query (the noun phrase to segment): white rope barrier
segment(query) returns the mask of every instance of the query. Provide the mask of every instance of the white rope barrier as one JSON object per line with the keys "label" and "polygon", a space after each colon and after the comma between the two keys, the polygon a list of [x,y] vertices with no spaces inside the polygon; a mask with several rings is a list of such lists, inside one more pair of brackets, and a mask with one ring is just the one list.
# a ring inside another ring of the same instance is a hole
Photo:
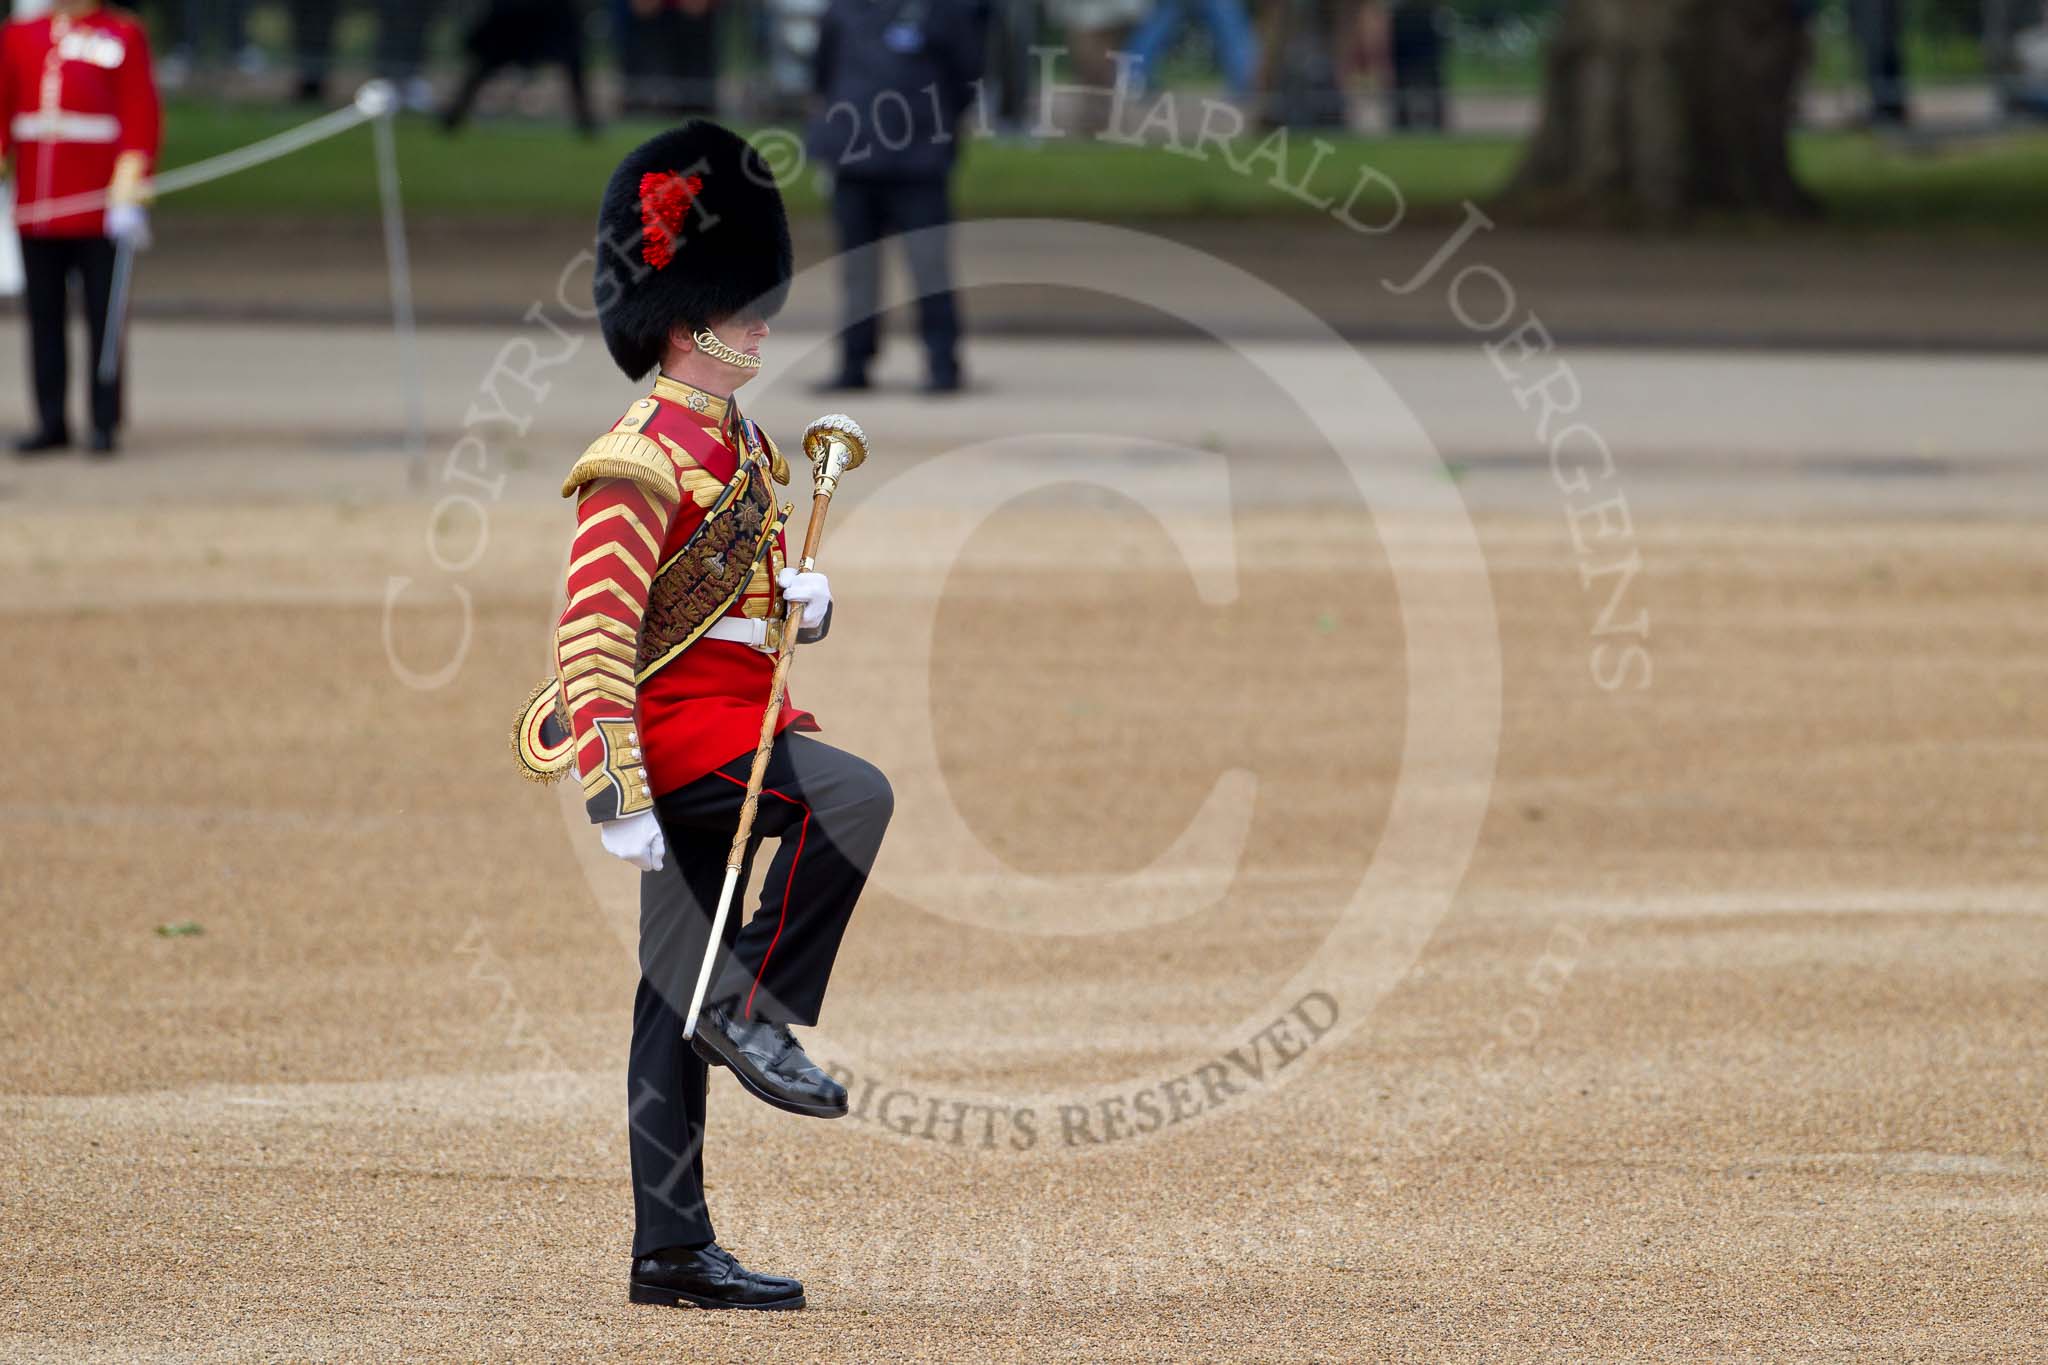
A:
{"label": "white rope barrier", "polygon": [[[143,182],[146,192],[159,197],[215,181],[283,157],[387,115],[395,106],[395,94],[387,82],[375,81],[364,86],[351,105],[320,116],[304,124],[234,150],[158,175]],[[17,210],[16,221],[24,225],[100,210],[109,202],[109,191],[101,189],[73,195]]]}

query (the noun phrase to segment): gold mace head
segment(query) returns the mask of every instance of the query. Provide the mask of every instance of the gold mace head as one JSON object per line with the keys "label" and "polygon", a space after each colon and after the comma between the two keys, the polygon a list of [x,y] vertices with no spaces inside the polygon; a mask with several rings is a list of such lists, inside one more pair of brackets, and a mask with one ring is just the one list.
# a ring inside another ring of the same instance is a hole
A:
{"label": "gold mace head", "polygon": [[867,438],[857,422],[845,414],[830,414],[816,419],[805,429],[802,441],[803,454],[812,462],[818,493],[828,497],[834,493],[838,479],[846,472],[860,466],[867,457]]}

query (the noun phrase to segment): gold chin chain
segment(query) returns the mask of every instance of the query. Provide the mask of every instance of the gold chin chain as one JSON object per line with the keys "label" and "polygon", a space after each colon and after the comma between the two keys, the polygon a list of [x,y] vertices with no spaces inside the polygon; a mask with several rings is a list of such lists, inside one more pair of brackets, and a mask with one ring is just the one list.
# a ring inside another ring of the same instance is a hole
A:
{"label": "gold chin chain", "polygon": [[707,327],[698,329],[692,336],[699,349],[716,360],[742,369],[757,369],[762,365],[761,357],[737,350],[720,338]]}

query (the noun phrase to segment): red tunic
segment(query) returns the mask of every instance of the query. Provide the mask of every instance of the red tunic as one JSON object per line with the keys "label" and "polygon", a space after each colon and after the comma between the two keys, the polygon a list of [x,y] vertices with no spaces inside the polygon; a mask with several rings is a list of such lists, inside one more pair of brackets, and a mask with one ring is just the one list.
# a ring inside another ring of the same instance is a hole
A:
{"label": "red tunic", "polygon": [[[636,708],[653,792],[657,795],[675,790],[756,748],[772,679],[774,656],[742,643],[702,639],[639,685]],[[741,439],[737,412],[729,408],[724,422],[676,401],[662,401],[652,427],[682,443],[706,474],[724,484],[738,470]],[[785,535],[777,531],[768,573],[758,575],[727,616],[779,619],[785,610],[773,577],[786,563]],[[682,548],[704,517],[704,509],[687,498],[670,526],[661,551],[664,562]],[[812,715],[796,709],[786,696],[776,729],[818,730]]]}
{"label": "red tunic", "polygon": [[[755,749],[772,680],[774,656],[743,643],[702,638],[636,684],[628,645],[637,643],[651,580],[703,523],[710,500],[740,472],[742,458],[763,466],[772,458],[772,445],[726,401],[665,378],[616,427],[613,442],[595,445],[578,471],[616,471],[658,449],[673,468],[676,498],[657,490],[659,476],[571,477],[571,491],[580,492],[578,527],[568,578],[568,603],[557,631],[559,672],[576,739],[578,766],[593,819],[607,819],[630,813]],[[778,530],[767,558],[726,616],[780,619],[786,610],[774,579],[787,558],[784,535]],[[776,729],[816,730],[815,720],[785,699]]]}
{"label": "red tunic", "polygon": [[101,6],[77,18],[54,15],[8,23],[0,33],[0,154],[14,161],[19,229],[25,236],[80,237],[105,235],[103,207],[95,205],[45,218],[41,206],[107,190],[120,156],[139,153],[145,173],[152,168],[160,148],[161,117],[146,34],[139,20],[127,11]]}

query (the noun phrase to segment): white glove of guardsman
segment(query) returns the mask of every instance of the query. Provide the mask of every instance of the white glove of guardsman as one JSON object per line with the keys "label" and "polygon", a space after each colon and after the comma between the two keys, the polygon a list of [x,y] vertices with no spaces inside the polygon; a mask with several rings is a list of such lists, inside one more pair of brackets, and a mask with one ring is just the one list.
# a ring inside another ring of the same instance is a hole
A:
{"label": "white glove of guardsman", "polygon": [[606,850],[644,872],[660,871],[664,865],[666,849],[664,836],[653,811],[646,810],[627,817],[603,822],[600,826],[601,839]]}
{"label": "white glove of guardsman", "polygon": [[136,203],[115,202],[109,205],[105,211],[105,225],[107,237],[141,252],[150,248],[152,240],[147,209]]}
{"label": "white glove of guardsman", "polygon": [[804,608],[799,625],[801,630],[816,630],[823,625],[829,612],[832,599],[827,576],[817,572],[803,572],[787,567],[778,574],[777,583],[787,601],[801,603]]}

